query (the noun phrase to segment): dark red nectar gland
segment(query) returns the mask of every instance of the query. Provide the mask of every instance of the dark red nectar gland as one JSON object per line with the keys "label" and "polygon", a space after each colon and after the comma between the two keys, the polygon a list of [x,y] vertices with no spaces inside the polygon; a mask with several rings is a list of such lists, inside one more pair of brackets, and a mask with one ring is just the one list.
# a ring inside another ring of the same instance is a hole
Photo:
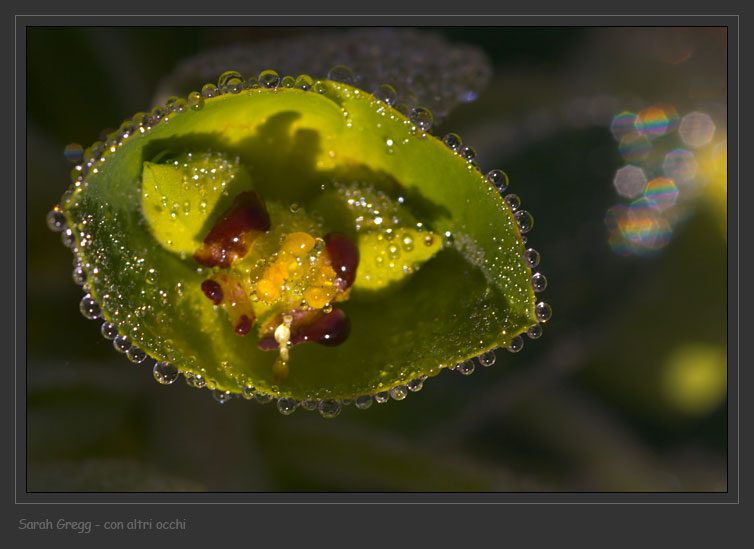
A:
{"label": "dark red nectar gland", "polygon": [[222,288],[216,281],[210,279],[206,279],[201,285],[202,290],[206,296],[208,298],[212,301],[214,305],[218,305],[222,302],[224,295]]}
{"label": "dark red nectar gland", "polygon": [[326,245],[325,251],[336,274],[337,278],[334,284],[342,291],[346,291],[354,282],[359,261],[359,252],[355,243],[348,237],[340,233],[330,233],[324,237]]}
{"label": "dark red nectar gland", "polygon": [[229,268],[233,262],[244,257],[247,253],[250,245],[260,232],[267,232],[270,228],[270,218],[261,195],[255,191],[244,191],[237,195],[232,206],[214,225],[198,250],[194,253],[194,259],[203,266]]}

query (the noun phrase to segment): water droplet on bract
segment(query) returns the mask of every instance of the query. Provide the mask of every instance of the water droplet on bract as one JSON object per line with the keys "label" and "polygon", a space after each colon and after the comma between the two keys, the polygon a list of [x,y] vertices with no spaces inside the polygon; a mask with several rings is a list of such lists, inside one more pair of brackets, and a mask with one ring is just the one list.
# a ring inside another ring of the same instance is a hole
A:
{"label": "water droplet on bract", "polygon": [[479,364],[485,367],[491,366],[495,363],[496,359],[496,355],[494,351],[488,351],[481,354],[477,357]]}
{"label": "water droplet on bract", "polygon": [[313,85],[313,80],[310,76],[305,74],[300,74],[296,79],[295,83],[295,87],[303,90],[307,91],[311,89]]}
{"label": "water droplet on bract", "polygon": [[474,148],[469,146],[462,146],[459,151],[459,153],[468,163],[474,160],[476,156],[476,152]]}
{"label": "water droplet on bract", "polygon": [[409,120],[419,128],[424,131],[428,131],[431,129],[433,122],[433,115],[428,109],[421,107],[415,107],[409,113]]}
{"label": "water droplet on bract", "polygon": [[459,135],[454,133],[447,133],[443,138],[443,142],[447,147],[453,151],[458,151],[462,145],[462,141]]}
{"label": "water droplet on bract", "polygon": [[151,268],[147,270],[145,277],[146,282],[151,285],[155,284],[157,280],[157,274],[155,270],[156,269]]}
{"label": "water droplet on bract", "polygon": [[291,203],[289,207],[289,211],[292,213],[298,213],[300,209],[300,208],[299,204],[294,202],[295,203]]}
{"label": "water droplet on bract", "polygon": [[64,157],[69,161],[73,163],[79,162],[82,160],[84,151],[82,146],[77,143],[70,143],[65,147],[64,152]]}
{"label": "water droplet on bract", "polygon": [[128,336],[122,335],[118,335],[113,338],[113,345],[116,351],[124,353],[132,346],[131,342]]}
{"label": "water droplet on bract", "polygon": [[69,248],[73,248],[75,244],[75,236],[73,232],[70,228],[66,228],[61,234],[61,238],[63,245]]}
{"label": "water droplet on bract", "polygon": [[327,86],[324,82],[320,81],[316,81],[313,85],[313,90],[317,93],[322,94],[326,94],[328,90]]}
{"label": "water droplet on bract", "polygon": [[259,74],[258,80],[261,86],[268,88],[275,88],[279,86],[280,82],[280,77],[276,71],[270,69],[263,71]]}
{"label": "water droplet on bract", "polygon": [[470,360],[465,361],[461,362],[456,365],[455,370],[463,375],[470,375],[474,372],[475,368],[474,363]]}
{"label": "water droplet on bract", "polygon": [[412,252],[414,249],[414,242],[412,237],[408,234],[404,234],[401,238],[401,245],[402,249],[406,252]]}
{"label": "water droplet on bract", "polygon": [[542,326],[539,324],[531,325],[527,331],[527,336],[531,339],[537,339],[541,337],[543,332]]}
{"label": "water droplet on bract", "polygon": [[355,407],[361,410],[365,410],[371,407],[373,403],[373,397],[370,395],[364,395],[358,396],[355,400]]}
{"label": "water droplet on bract", "polygon": [[236,71],[225,71],[219,78],[217,88],[223,93],[236,94],[240,92],[244,89],[246,83],[242,75]]}
{"label": "water droplet on bract", "polygon": [[243,387],[242,392],[243,399],[250,400],[254,398],[255,389],[252,385],[248,385]]}
{"label": "water droplet on bract", "polygon": [[126,352],[127,358],[132,362],[138,364],[144,361],[147,357],[147,353],[141,349],[135,346],[131,346]]}
{"label": "water droplet on bract", "polygon": [[540,255],[534,248],[530,248],[525,251],[524,255],[526,263],[531,268],[535,268],[539,263],[540,259]]}
{"label": "water droplet on bract", "polygon": [[331,419],[336,417],[340,414],[342,407],[340,400],[330,399],[326,400],[322,400],[319,405],[319,412],[322,417],[327,419]]}
{"label": "water droplet on bract", "polygon": [[514,217],[518,225],[520,233],[524,234],[528,232],[533,228],[534,220],[532,215],[528,211],[524,210],[520,210],[515,212]]}
{"label": "water droplet on bract", "polygon": [[376,88],[373,94],[374,97],[392,107],[395,103],[397,96],[396,90],[391,86],[387,84],[383,84]]}
{"label": "water droplet on bract", "polygon": [[535,292],[541,292],[545,290],[547,286],[547,282],[546,278],[543,274],[539,273],[534,273],[531,279],[531,283],[532,287]]}
{"label": "water droplet on bract", "polygon": [[83,316],[88,319],[96,319],[101,317],[101,310],[98,303],[96,301],[90,294],[86,294],[80,301],[80,310]]}
{"label": "water droplet on bract", "polygon": [[186,100],[181,98],[176,98],[172,105],[170,109],[171,112],[178,113],[185,112],[188,105]]}
{"label": "water droplet on bract", "polygon": [[552,312],[550,305],[544,302],[539,302],[535,307],[535,316],[539,322],[544,323],[548,321],[551,318]]}
{"label": "water droplet on bract", "polygon": [[201,96],[206,99],[214,97],[219,95],[217,88],[214,84],[208,83],[202,87]]}
{"label": "water droplet on bract", "polygon": [[299,404],[297,400],[290,398],[286,397],[282,397],[277,400],[277,408],[280,413],[284,415],[290,415],[295,411]]}
{"label": "water droplet on bract", "polygon": [[524,343],[522,336],[515,336],[511,341],[507,349],[509,352],[516,353],[523,349]]}
{"label": "water droplet on bract", "polygon": [[292,77],[292,76],[288,75],[283,77],[281,83],[283,87],[288,88],[293,88],[295,85],[296,80]]}
{"label": "water droplet on bract", "polygon": [[218,389],[213,389],[212,394],[213,398],[220,404],[224,404],[233,398],[233,394],[229,391],[225,391]]}
{"label": "water droplet on bract", "polygon": [[423,383],[426,377],[422,377],[416,378],[409,381],[406,385],[409,391],[414,392],[419,392],[423,387]]}
{"label": "water droplet on bract", "polygon": [[109,340],[113,340],[118,334],[117,327],[113,324],[108,322],[104,322],[101,326],[101,334],[105,339]]}
{"label": "water droplet on bract", "polygon": [[54,232],[61,232],[65,230],[67,224],[66,219],[64,215],[59,209],[55,208],[48,213],[46,218],[49,229]]}
{"label": "water droplet on bract", "polygon": [[157,362],[153,368],[153,374],[157,382],[165,385],[174,383],[180,375],[180,372],[176,366],[168,362]]}
{"label": "water droplet on bract", "polygon": [[204,100],[201,93],[197,91],[191,91],[187,97],[188,101],[188,105],[191,110],[199,110],[203,108],[204,104]]}
{"label": "water droplet on bract", "polygon": [[257,401],[261,404],[265,404],[270,403],[273,399],[274,397],[272,395],[263,393],[256,393],[254,396]]}
{"label": "water droplet on bract", "polygon": [[502,170],[497,169],[493,169],[487,173],[486,178],[489,183],[493,185],[495,189],[502,194],[506,191],[509,185],[509,180],[507,174]]}
{"label": "water droplet on bract", "polygon": [[385,391],[377,392],[374,396],[374,400],[378,403],[380,404],[385,403],[389,400],[390,396],[389,392]]}
{"label": "water droplet on bract", "polygon": [[333,81],[341,83],[348,85],[353,86],[355,81],[355,76],[353,72],[349,67],[343,65],[339,65],[330,69],[327,75],[327,79]]}
{"label": "water droplet on bract", "polygon": [[318,408],[318,401],[313,399],[306,399],[301,402],[301,406],[304,410],[311,411],[312,411]]}
{"label": "water droplet on bract", "polygon": [[395,400],[402,400],[406,398],[408,391],[405,385],[400,385],[393,387],[390,391],[390,396]]}
{"label": "water droplet on bract", "polygon": [[72,278],[75,283],[82,286],[86,283],[87,276],[85,271],[81,265],[77,265],[74,269],[72,273]]}
{"label": "water droplet on bract", "polygon": [[509,194],[504,197],[507,203],[511,210],[515,212],[521,205],[521,201],[519,196],[515,194]]}

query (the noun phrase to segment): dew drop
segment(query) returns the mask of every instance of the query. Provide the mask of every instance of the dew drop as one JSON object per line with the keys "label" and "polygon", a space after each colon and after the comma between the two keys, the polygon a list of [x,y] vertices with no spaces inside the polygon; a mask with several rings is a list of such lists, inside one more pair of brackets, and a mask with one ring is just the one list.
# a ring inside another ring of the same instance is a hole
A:
{"label": "dew drop", "polygon": [[73,232],[70,228],[67,228],[61,232],[61,238],[63,245],[69,248],[73,248],[75,244],[75,236]]}
{"label": "dew drop", "polygon": [[266,404],[270,403],[273,399],[273,395],[263,393],[259,393],[257,392],[254,396],[257,401],[261,404]]}
{"label": "dew drop", "polygon": [[217,88],[214,84],[208,83],[202,87],[201,94],[202,98],[208,99],[209,98],[215,97],[219,94]]}
{"label": "dew drop", "polygon": [[370,395],[364,395],[358,396],[355,400],[355,407],[361,410],[365,410],[371,407],[373,403],[373,397]]}
{"label": "dew drop", "polygon": [[311,89],[313,85],[313,80],[310,76],[305,74],[300,74],[296,79],[295,83],[295,87],[304,90],[302,91],[307,91]]}
{"label": "dew drop", "polygon": [[258,80],[261,86],[268,88],[275,88],[279,86],[280,82],[280,77],[276,71],[270,69],[263,71],[259,74]]}
{"label": "dew drop", "polygon": [[404,385],[400,385],[393,387],[390,391],[390,396],[395,400],[402,400],[406,398],[408,391],[407,387]]}
{"label": "dew drop", "polygon": [[72,278],[75,283],[82,286],[86,283],[87,276],[85,271],[81,265],[77,265],[74,269],[72,273]]}
{"label": "dew drop", "polygon": [[532,287],[535,292],[541,292],[545,290],[547,286],[547,279],[543,274],[539,273],[534,273],[531,279],[531,283]]}
{"label": "dew drop", "polygon": [[519,231],[523,234],[529,232],[533,228],[534,220],[532,215],[528,211],[524,210],[520,210],[515,212],[514,217],[519,227]]}
{"label": "dew drop", "polygon": [[401,239],[401,245],[402,249],[406,252],[412,252],[414,249],[414,243],[413,238],[408,234],[404,234]]}
{"label": "dew drop", "polygon": [[157,280],[157,274],[155,268],[151,268],[147,270],[145,277],[146,282],[151,285],[155,284]]}
{"label": "dew drop", "polygon": [[82,161],[84,151],[82,146],[77,143],[70,143],[65,147],[64,152],[64,157],[69,161],[74,163]]}
{"label": "dew drop", "polygon": [[250,385],[245,385],[247,386],[244,386],[241,393],[244,399],[249,400],[253,399],[254,397],[255,389],[254,387]]}
{"label": "dew drop", "polygon": [[229,391],[223,391],[219,389],[213,389],[212,394],[213,398],[220,404],[225,404],[233,398],[233,394]]}
{"label": "dew drop", "polygon": [[474,363],[470,360],[465,361],[461,362],[456,365],[455,370],[463,375],[470,375],[474,372],[475,368]]}
{"label": "dew drop", "polygon": [[47,224],[50,230],[54,232],[61,232],[65,230],[67,225],[65,215],[58,209],[52,209],[47,215]]}
{"label": "dew drop", "polygon": [[153,368],[153,374],[157,382],[167,385],[174,383],[177,379],[180,373],[177,367],[170,363],[162,361],[155,364]]}
{"label": "dew drop", "polygon": [[409,381],[406,385],[408,389],[412,392],[416,392],[420,391],[423,387],[424,377],[419,377],[421,378],[416,378]]}
{"label": "dew drop", "polygon": [[136,346],[131,346],[126,352],[127,358],[132,362],[138,364],[144,361],[147,357],[147,353],[138,347]]}
{"label": "dew drop", "polygon": [[201,93],[196,91],[193,91],[188,94],[188,104],[191,110],[201,110],[204,105],[204,99]]}
{"label": "dew drop", "polygon": [[390,106],[394,105],[397,98],[397,94],[395,89],[391,86],[387,84],[383,84],[376,88],[373,94],[374,97]]}
{"label": "dew drop", "polygon": [[341,83],[352,86],[355,81],[355,76],[353,72],[349,67],[343,65],[339,65],[330,69],[327,75],[327,79],[333,81]]}
{"label": "dew drop", "polygon": [[319,405],[319,412],[322,417],[327,419],[331,419],[336,417],[340,414],[342,407],[340,400],[330,399],[326,400],[322,400]]}
{"label": "dew drop", "polygon": [[237,94],[243,90],[245,86],[245,81],[242,75],[236,71],[225,71],[219,78],[217,88],[223,93]]}
{"label": "dew drop", "polygon": [[540,255],[534,248],[530,248],[525,251],[524,255],[526,263],[530,268],[534,268],[539,264],[540,260]]}
{"label": "dew drop", "polygon": [[291,415],[295,411],[299,404],[297,400],[290,398],[286,397],[282,397],[277,400],[277,408],[280,413],[284,415]]}
{"label": "dew drop", "polygon": [[108,340],[113,340],[118,334],[117,327],[113,324],[108,322],[104,322],[101,326],[100,330],[103,337]]}
{"label": "dew drop", "polygon": [[515,336],[511,341],[507,349],[509,352],[516,353],[522,350],[524,343],[522,336]]}
{"label": "dew drop", "polygon": [[293,88],[295,85],[296,80],[292,77],[292,76],[288,75],[284,77],[283,77],[281,82],[283,87],[288,88]]}
{"label": "dew drop", "polygon": [[542,326],[539,324],[535,324],[530,326],[527,332],[527,336],[531,339],[537,339],[541,337],[543,332]]}
{"label": "dew drop", "polygon": [[462,145],[462,141],[459,135],[454,133],[447,133],[443,138],[443,143],[451,150],[456,152],[460,149]]}
{"label": "dew drop", "polygon": [[548,321],[551,318],[552,312],[550,305],[544,302],[539,302],[535,307],[535,316],[539,322],[544,323]]}
{"label": "dew drop", "polygon": [[496,359],[496,354],[492,351],[488,351],[481,354],[477,357],[479,364],[485,367],[491,366],[495,363]]}
{"label": "dew drop", "polygon": [[306,399],[301,402],[301,406],[304,410],[311,411],[312,411],[318,408],[318,401],[314,399]]}
{"label": "dew drop", "polygon": [[131,347],[131,342],[128,336],[122,335],[118,335],[113,338],[113,345],[116,351],[124,353]]}
{"label": "dew drop", "polygon": [[509,194],[504,197],[507,203],[511,210],[515,212],[521,205],[521,201],[519,196],[515,194]]}
{"label": "dew drop", "polygon": [[390,399],[390,394],[386,391],[382,391],[377,393],[374,396],[374,400],[378,403],[380,404],[385,403]]}
{"label": "dew drop", "polygon": [[317,93],[322,94],[326,94],[328,90],[327,86],[324,82],[320,81],[316,81],[313,86],[313,90]]}
{"label": "dew drop", "polygon": [[494,186],[495,189],[502,194],[506,191],[509,185],[509,179],[506,173],[502,170],[494,169],[487,173],[486,178],[489,183]]}
{"label": "dew drop", "polygon": [[459,153],[468,163],[474,160],[476,156],[476,152],[474,148],[469,146],[462,146],[459,151]]}
{"label": "dew drop", "polygon": [[424,131],[428,131],[431,129],[433,122],[433,115],[428,109],[421,107],[415,107],[409,113],[409,120],[419,128]]}
{"label": "dew drop", "polygon": [[83,316],[88,319],[96,319],[101,317],[101,310],[98,303],[96,301],[91,295],[87,293],[83,297],[80,302],[80,310]]}

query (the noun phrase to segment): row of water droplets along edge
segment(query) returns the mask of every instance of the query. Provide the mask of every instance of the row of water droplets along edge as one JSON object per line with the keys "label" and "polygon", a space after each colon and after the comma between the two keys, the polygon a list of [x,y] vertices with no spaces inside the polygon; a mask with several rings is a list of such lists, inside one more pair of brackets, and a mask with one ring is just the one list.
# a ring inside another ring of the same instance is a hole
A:
{"label": "row of water droplets along edge", "polygon": [[[76,193],[86,188],[88,173],[98,173],[98,166],[105,162],[108,153],[115,153],[120,145],[133,135],[145,133],[158,124],[168,122],[172,114],[203,109],[204,100],[220,95],[241,93],[245,89],[297,88],[322,94],[328,93],[326,84],[307,75],[280,77],[275,70],[264,70],[256,77],[245,78],[237,71],[227,71],[220,76],[217,85],[210,83],[203,85],[201,92],[191,91],[186,98],[169,97],[164,106],[157,106],[149,113],[138,113],[122,123],[118,130],[108,133],[84,151],[72,155],[74,160],[82,160],[71,171],[72,186],[61,198],[61,204],[68,203]],[[370,408],[374,401],[381,404],[391,400],[403,400],[411,392],[419,392],[428,376],[424,375],[385,391],[355,397],[351,399],[308,399],[300,401],[289,397],[278,397],[277,408],[283,415],[290,415],[299,407],[309,411],[318,410],[323,418],[333,418],[339,415],[343,407],[352,403],[357,408],[363,410]],[[72,250],[74,257],[73,281],[83,287],[85,294],[80,302],[80,311],[84,317],[95,320],[102,317],[100,306],[90,293],[87,283],[87,276],[76,246],[76,236],[67,223],[59,205],[47,214],[48,228],[61,234],[63,244]],[[214,399],[221,404],[239,396],[265,404],[274,400],[275,396],[257,391],[253,386],[243,387],[240,395],[210,387],[202,376],[189,371],[182,371],[167,361],[154,361],[153,374],[157,382],[167,385],[175,382],[182,372],[188,385],[195,388],[210,388]],[[521,200],[516,194],[506,194],[510,181],[505,171],[494,169],[487,173],[486,180],[503,196],[516,221],[524,243],[533,225],[533,216],[521,207]],[[404,104],[396,104],[396,91],[391,85],[383,84],[373,91],[373,96],[401,113],[420,130],[428,133],[432,130],[433,117],[429,109],[419,107],[409,108]],[[152,357],[131,342],[127,335],[119,334],[117,326],[105,321],[100,328],[102,337],[112,341],[115,350],[126,355],[131,362],[139,364]],[[471,168],[481,171],[475,159],[476,153],[473,147],[465,145],[456,133],[447,133],[442,140],[445,146],[465,160]],[[532,340],[542,336],[542,325],[550,319],[552,313],[550,305],[540,300],[535,307],[535,315],[539,322],[529,327],[527,334]],[[347,67],[341,65],[330,69],[326,79],[352,86],[355,81],[354,73]],[[531,283],[534,292],[540,293],[547,287],[547,280],[540,271],[532,274]],[[533,270],[540,264],[540,254],[531,247],[525,251],[526,264]],[[472,359],[458,363],[451,369],[467,376],[474,372],[475,365]],[[489,367],[496,362],[495,349],[475,357],[481,366]],[[523,347],[523,338],[519,335],[513,338],[506,350],[517,354]]]}

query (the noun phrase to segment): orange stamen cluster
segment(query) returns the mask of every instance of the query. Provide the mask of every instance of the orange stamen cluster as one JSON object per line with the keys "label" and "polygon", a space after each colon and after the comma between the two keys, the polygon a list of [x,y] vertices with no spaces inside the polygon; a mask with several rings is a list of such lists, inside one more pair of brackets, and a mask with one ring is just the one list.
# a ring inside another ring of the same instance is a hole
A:
{"label": "orange stamen cluster", "polygon": [[304,296],[308,306],[317,309],[322,309],[336,297],[337,288],[334,284],[336,274],[332,267],[321,259],[310,266],[301,260],[316,246],[316,239],[306,232],[297,232],[286,235],[276,259],[265,270],[255,286],[255,293],[258,298],[268,304],[273,302],[280,297],[286,283],[290,280],[299,280],[306,274],[306,282]]}

